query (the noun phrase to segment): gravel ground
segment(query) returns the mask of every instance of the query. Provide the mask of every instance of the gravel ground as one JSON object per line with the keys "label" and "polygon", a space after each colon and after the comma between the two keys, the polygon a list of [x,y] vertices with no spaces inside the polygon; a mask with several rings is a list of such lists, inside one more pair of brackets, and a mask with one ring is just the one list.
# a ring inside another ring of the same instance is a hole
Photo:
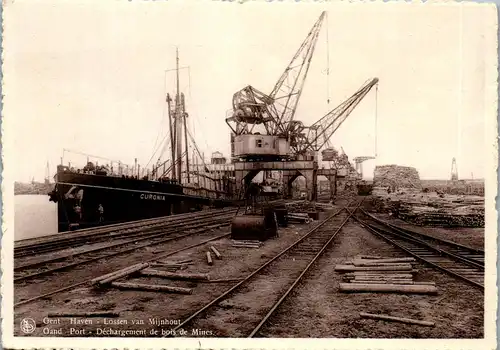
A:
{"label": "gravel ground", "polygon": [[[334,271],[335,265],[360,254],[399,257],[406,256],[403,252],[360,227],[354,221],[347,224],[326,253],[307,275],[306,279],[278,310],[278,314],[265,325],[260,336],[269,337],[412,338],[479,338],[483,336],[484,298],[482,293],[461,281],[429,268],[418,266],[417,280],[436,282],[438,292],[436,296],[363,293],[344,294],[337,291],[341,276]],[[194,289],[192,295],[114,289],[109,287],[101,290],[83,287],[15,308],[15,334],[20,335],[19,325],[22,318],[31,317],[37,322],[37,328],[31,336],[120,336],[110,331],[140,331],[120,335],[138,337],[159,336],[181,322],[192,312],[230,288],[236,282],[209,283],[178,281],[147,277],[132,277],[127,282],[175,285]],[[211,280],[242,278],[301,237],[317,222],[310,225],[294,225],[280,231],[280,238],[267,241],[260,249],[231,247],[231,239],[221,239],[161,260],[176,261],[193,258],[194,264],[181,272],[209,273]],[[101,262],[99,267],[76,269],[69,280],[59,281],[54,277],[38,286],[19,288],[16,292],[33,295],[84,280],[88,275],[97,276],[144,260],[155,253],[142,250],[136,254],[113,259],[113,267]],[[225,335],[224,323],[243,324],[244,319],[231,319],[231,308],[266,309],[265,300],[254,299],[229,302],[225,300],[220,304],[228,310],[221,313],[221,318],[207,323],[200,322],[199,328],[190,328],[185,336],[204,336]],[[77,325],[70,319],[59,318],[59,324],[46,324],[48,320],[43,318],[50,312],[86,312],[91,311],[110,311],[119,313],[121,317],[114,319],[122,324],[104,324],[113,319],[91,318],[92,324]],[[359,312],[383,313],[398,316],[434,321],[437,325],[433,328],[391,322],[360,319]],[[211,244],[222,254],[222,260],[214,259],[213,267],[207,264],[205,254]],[[258,288],[267,288],[271,294],[279,284],[272,280],[263,281]],[[201,241],[201,235],[196,235],[189,244]],[[224,231],[214,231],[202,239],[219,234]],[[170,243],[164,250],[175,250],[174,243]],[[175,244],[187,246],[185,241]],[[162,320],[163,326],[155,321]]]}
{"label": "gravel ground", "polygon": [[[127,282],[138,282],[148,284],[165,284],[193,288],[193,295],[188,295],[108,288],[101,290],[84,287],[62,293],[16,308],[14,324],[16,334],[20,334],[18,325],[23,317],[30,317],[37,321],[37,328],[31,336],[43,336],[45,328],[46,335],[60,328],[63,332],[57,336],[75,336],[79,335],[106,336],[106,334],[97,334],[98,328],[109,327],[102,318],[92,319],[93,324],[83,326],[88,334],[71,333],[71,328],[84,329],[79,325],[72,324],[70,319],[60,318],[60,324],[44,324],[44,318],[48,313],[106,311],[117,312],[121,315],[118,319],[127,323],[120,325],[111,325],[114,329],[123,330],[158,329],[161,336],[161,328],[169,329],[171,327],[155,327],[149,324],[149,319],[156,318],[165,320],[169,323],[177,323],[184,319],[191,312],[230,288],[235,282],[211,283],[196,283],[184,281],[172,281],[159,278],[141,277],[128,279]],[[211,242],[203,246],[193,248],[161,260],[170,261],[178,261],[186,259],[193,259],[194,264],[181,272],[209,273],[211,280],[243,278],[258,267],[298,239],[319,222],[315,222],[308,225],[294,225],[281,229],[279,238],[268,240],[260,249],[232,247],[232,241],[228,238]],[[95,277],[144,260],[154,254],[142,250],[141,253],[113,258],[113,268],[102,261],[91,269],[88,265],[76,270],[64,281],[53,278],[43,283],[43,290],[38,284],[31,284],[27,287],[16,289],[16,298],[31,296],[78,282],[90,277]],[[215,231],[208,235],[197,235],[190,239],[168,244],[168,250],[173,251],[181,245],[186,246],[223,233],[223,231]],[[214,266],[207,265],[205,253],[211,244],[222,254],[222,260],[217,260],[213,254]],[[148,334],[126,334],[126,336],[159,336]],[[161,250],[161,245],[154,250]]]}
{"label": "gravel ground", "polygon": [[27,299],[59,289],[92,278],[112,272],[143,261],[165,253],[172,252],[182,248],[223,234],[228,232],[228,228],[221,230],[211,230],[169,242],[139,249],[134,252],[80,265],[70,270],[58,272],[38,278],[34,278],[16,283],[14,287],[15,295],[15,303],[21,300]]}
{"label": "gravel ground", "polygon": [[[405,257],[401,251],[353,223],[349,223],[345,228],[332,247],[321,259],[314,270],[307,279],[281,307],[277,316],[272,318],[259,335],[265,337],[311,337],[368,338],[483,338],[484,297],[482,293],[458,280],[429,268],[417,265],[419,272],[414,279],[422,281],[435,281],[438,289],[438,295],[415,295],[364,293],[339,293],[338,288],[342,276],[334,271],[335,265],[343,262],[358,254],[371,255],[380,255],[390,257]],[[425,327],[392,322],[364,319],[359,318],[359,312],[380,313],[436,322],[436,327]]]}

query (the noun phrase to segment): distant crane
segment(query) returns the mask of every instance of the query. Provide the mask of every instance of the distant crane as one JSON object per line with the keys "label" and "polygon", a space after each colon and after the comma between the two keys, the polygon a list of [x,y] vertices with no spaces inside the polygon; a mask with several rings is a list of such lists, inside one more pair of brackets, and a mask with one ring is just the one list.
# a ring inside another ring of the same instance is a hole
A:
{"label": "distant crane", "polygon": [[363,169],[362,164],[363,162],[368,160],[375,159],[375,157],[373,156],[362,156],[358,157],[355,157],[354,159],[356,170],[360,175],[361,179],[363,176]]}
{"label": "distant crane", "polygon": [[457,167],[456,160],[455,158],[452,159],[451,172],[451,181],[458,181],[458,171]]}
{"label": "distant crane", "polygon": [[50,176],[49,163],[47,160],[46,169],[45,184],[50,184]]}

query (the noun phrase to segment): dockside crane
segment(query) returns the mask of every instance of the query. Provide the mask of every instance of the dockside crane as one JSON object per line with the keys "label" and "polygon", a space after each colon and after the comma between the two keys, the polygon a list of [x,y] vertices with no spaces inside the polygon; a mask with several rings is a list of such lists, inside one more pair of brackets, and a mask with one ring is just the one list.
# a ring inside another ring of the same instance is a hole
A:
{"label": "dockside crane", "polygon": [[[278,80],[270,94],[266,94],[249,85],[233,95],[233,114],[225,120],[232,132],[232,143],[241,144],[259,142],[250,137],[257,134],[267,136],[263,143],[275,145],[280,151],[272,155],[277,158],[285,157],[288,152],[288,148],[279,146],[287,144],[293,125],[293,120],[303,89],[320,31],[327,12],[323,12],[312,28],[286,68]],[[246,150],[236,149],[236,156],[244,157],[250,154],[259,153],[259,149]]]}

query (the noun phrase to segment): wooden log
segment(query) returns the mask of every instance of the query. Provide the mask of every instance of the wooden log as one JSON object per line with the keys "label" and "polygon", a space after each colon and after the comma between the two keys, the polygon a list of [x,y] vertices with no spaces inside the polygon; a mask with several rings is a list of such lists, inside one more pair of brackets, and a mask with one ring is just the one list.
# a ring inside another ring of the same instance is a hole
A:
{"label": "wooden log", "polygon": [[123,269],[115,271],[112,272],[104,275],[102,275],[91,280],[91,284],[95,284],[99,282],[100,281],[115,275],[120,272],[128,270],[132,268],[132,266],[130,266]]}
{"label": "wooden log", "polygon": [[407,281],[409,282],[414,281],[410,278],[371,278],[362,277],[353,279],[349,280],[351,281]]}
{"label": "wooden log", "polygon": [[416,284],[412,282],[414,281],[395,281],[391,280],[383,281],[385,280],[380,281],[368,280],[352,280],[354,281],[350,281],[350,283],[359,284],[390,284],[407,285],[411,285]]}
{"label": "wooden log", "polygon": [[373,281],[380,280],[393,280],[406,281],[410,281],[414,280],[411,278],[407,278],[387,277],[374,277],[358,276],[360,277],[356,277],[353,279],[351,280],[375,280]]}
{"label": "wooden log", "polygon": [[169,265],[178,265],[193,264],[193,260],[191,259],[185,259],[187,260],[175,261],[163,261],[161,260],[155,261],[155,263]]}
{"label": "wooden log", "polygon": [[435,286],[427,285],[409,285],[387,284],[372,284],[350,283],[340,283],[340,292],[389,292],[404,293],[427,294],[437,294],[437,289]]}
{"label": "wooden log", "polygon": [[360,312],[360,316],[363,318],[379,319],[382,320],[400,322],[409,324],[413,324],[425,326],[434,326],[435,324],[434,322],[417,320],[408,318],[404,318],[386,315],[377,314],[361,313]]}
{"label": "wooden log", "polygon": [[361,259],[383,259],[383,257],[379,256],[363,255],[361,255],[357,256]]}
{"label": "wooden log", "polygon": [[257,240],[232,240],[232,243],[245,244],[254,244],[259,245],[264,244],[261,241]]}
{"label": "wooden log", "polygon": [[347,276],[350,277],[372,277],[379,278],[377,277],[384,278],[392,278],[390,277],[399,278],[411,278],[414,276],[411,274],[406,274],[408,273],[403,274],[391,273],[393,272],[386,274],[358,274]]}
{"label": "wooden log", "polygon": [[164,285],[149,285],[145,284],[131,283],[113,282],[110,284],[114,287],[122,289],[135,289],[142,290],[157,291],[177,293],[184,294],[192,294],[192,289],[188,288],[177,287]]}
{"label": "wooden log", "polygon": [[[385,259],[375,260],[365,260],[359,259],[357,260],[353,260],[352,264],[356,266],[385,266],[402,264],[415,263],[415,260],[399,261],[386,261]],[[412,259],[414,258],[409,258]]]}
{"label": "wooden log", "polygon": [[356,272],[356,273],[352,275],[348,275],[347,277],[365,277],[363,276],[370,277],[397,277],[412,278],[413,276],[412,274],[400,273],[402,274],[393,273],[381,274],[383,273],[377,274],[360,273]]}
{"label": "wooden log", "polygon": [[211,246],[210,247],[210,248],[215,255],[217,259],[221,259],[221,255],[215,247]]}
{"label": "wooden log", "polygon": [[335,271],[343,272],[362,271],[411,271],[412,269],[411,265],[391,266],[386,266],[368,267],[362,266],[342,265],[338,265],[335,267]]}
{"label": "wooden log", "polygon": [[123,269],[98,277],[92,280],[91,283],[94,284],[98,283],[102,285],[108,283],[117,279],[131,274],[145,268],[149,266],[149,264],[147,263],[140,263]]}
{"label": "wooden log", "polygon": [[391,275],[397,275],[399,276],[403,275],[407,275],[411,276],[412,274],[405,271],[393,271],[395,272],[387,271],[375,271],[368,270],[364,271],[355,271],[348,273],[348,274],[356,276],[359,275],[380,275],[384,276]]}
{"label": "wooden log", "polygon": [[234,282],[240,282],[244,279],[218,279],[214,280],[207,280],[199,281],[202,283],[217,283]]}
{"label": "wooden log", "polygon": [[353,263],[354,266],[359,267],[364,267],[362,266],[369,267],[379,267],[384,266],[393,267],[406,266],[410,265],[411,268],[411,264],[395,263],[369,263],[365,264],[361,263]]}
{"label": "wooden log", "polygon": [[160,263],[157,262],[149,264],[152,266],[159,266],[169,268],[180,268],[185,267],[188,265],[192,265],[195,263],[188,263],[178,264]]}
{"label": "wooden log", "polygon": [[248,245],[236,244],[231,245],[234,247],[241,248],[260,248],[260,246],[256,245]]}
{"label": "wooden log", "polygon": [[192,263],[193,261],[193,259],[187,259],[183,260],[175,262],[175,263],[180,264]]}
{"label": "wooden log", "polygon": [[208,274],[194,273],[189,274],[175,273],[165,271],[161,271],[147,268],[149,269],[144,269],[139,272],[143,275],[150,276],[154,276],[168,278],[172,279],[191,280],[208,280],[209,278]]}
{"label": "wooden log", "polygon": [[105,317],[110,318],[119,317],[120,314],[115,312],[102,311],[99,311],[95,312],[72,312],[54,313],[50,313],[46,316],[50,318],[61,317],[81,317],[85,318],[96,317]]}
{"label": "wooden log", "polygon": [[213,263],[213,262],[210,252],[206,252],[207,261],[208,265],[212,265]]}

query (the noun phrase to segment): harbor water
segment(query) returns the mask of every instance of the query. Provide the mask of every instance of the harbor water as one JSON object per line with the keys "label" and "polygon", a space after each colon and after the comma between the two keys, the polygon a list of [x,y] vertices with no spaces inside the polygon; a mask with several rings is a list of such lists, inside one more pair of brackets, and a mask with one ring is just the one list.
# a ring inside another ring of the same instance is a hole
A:
{"label": "harbor water", "polygon": [[46,195],[14,195],[15,209],[15,214],[14,223],[15,223],[14,234],[16,241],[24,239],[33,238],[46,235],[57,234],[57,204],[49,201],[49,197]]}

